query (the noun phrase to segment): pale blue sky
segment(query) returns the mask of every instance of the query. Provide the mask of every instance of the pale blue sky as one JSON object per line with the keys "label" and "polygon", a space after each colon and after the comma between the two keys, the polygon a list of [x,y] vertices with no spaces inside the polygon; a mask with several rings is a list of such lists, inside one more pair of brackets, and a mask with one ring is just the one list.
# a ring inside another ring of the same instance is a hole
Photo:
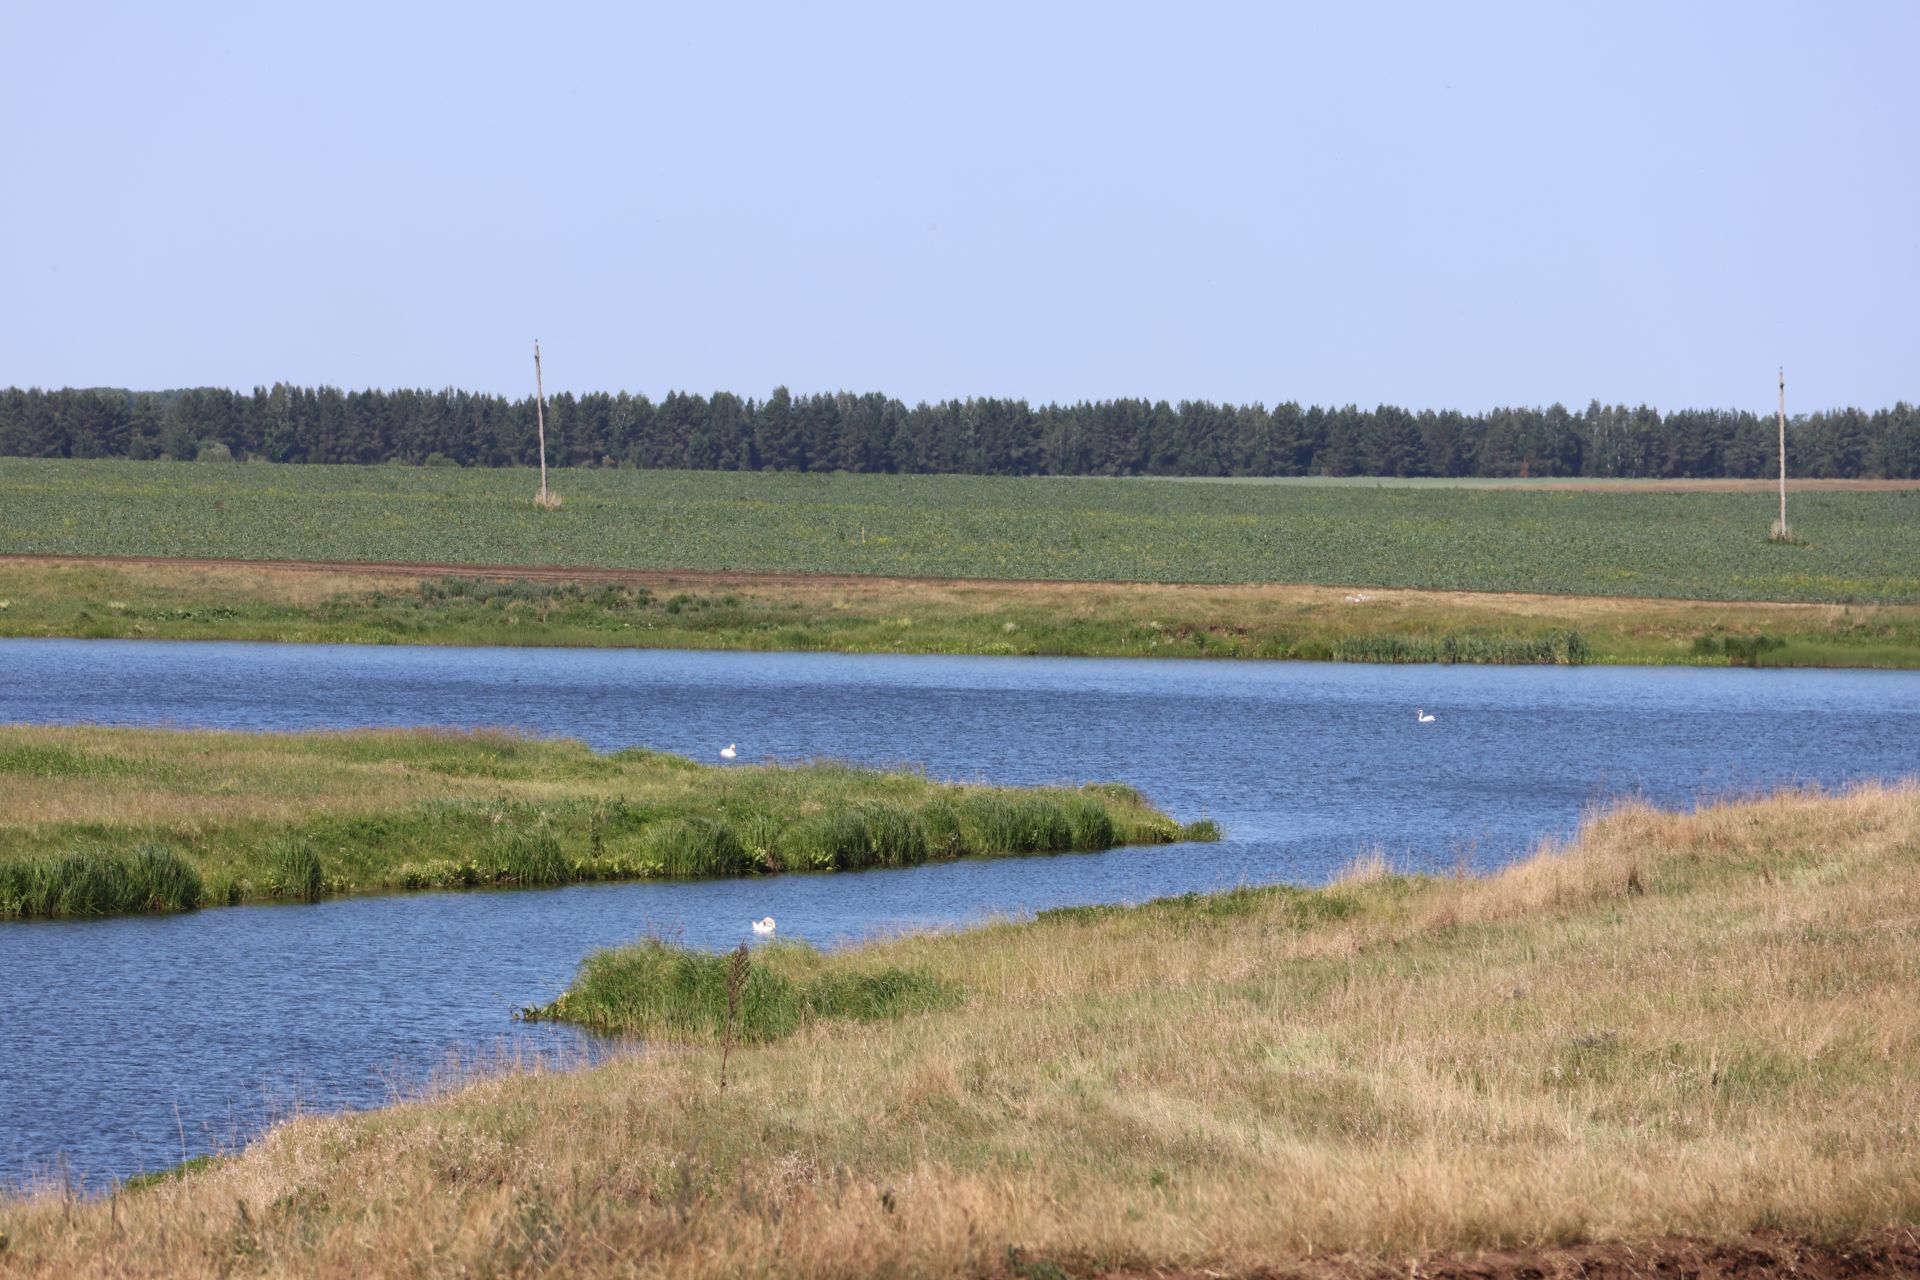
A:
{"label": "pale blue sky", "polygon": [[976,393],[1065,400],[1126,395],[1479,408],[1562,399],[1771,408],[1775,364],[1786,363],[1793,409],[1920,398],[1920,3],[1873,4],[1129,5],[7,5],[1,12],[0,385],[240,386],[275,381],[527,391],[530,338],[542,338],[551,389],[884,390],[910,400]]}

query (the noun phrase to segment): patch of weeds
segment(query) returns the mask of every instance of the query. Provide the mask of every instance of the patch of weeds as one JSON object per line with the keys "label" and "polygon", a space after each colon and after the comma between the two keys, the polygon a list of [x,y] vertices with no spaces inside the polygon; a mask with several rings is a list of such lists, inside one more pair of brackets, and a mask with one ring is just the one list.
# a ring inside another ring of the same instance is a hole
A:
{"label": "patch of weeds", "polygon": [[188,1158],[180,1163],[161,1170],[129,1176],[118,1184],[118,1190],[123,1193],[136,1192],[171,1181],[179,1180],[187,1176],[213,1167],[217,1158],[209,1153]]}

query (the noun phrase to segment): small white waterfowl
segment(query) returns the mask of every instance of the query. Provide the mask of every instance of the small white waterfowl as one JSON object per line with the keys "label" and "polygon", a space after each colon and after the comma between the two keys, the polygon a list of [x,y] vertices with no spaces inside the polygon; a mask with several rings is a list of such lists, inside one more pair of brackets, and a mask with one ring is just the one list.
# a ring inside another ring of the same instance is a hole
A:
{"label": "small white waterfowl", "polygon": [[773,934],[777,926],[774,917],[767,916],[759,920],[751,922],[751,928],[754,934],[764,936]]}
{"label": "small white waterfowl", "polygon": [[1425,713],[1423,709],[1416,708],[1417,723],[1430,723],[1436,719],[1433,715]]}
{"label": "small white waterfowl", "polygon": [[735,759],[737,755],[736,744],[731,743],[719,752],[720,758],[728,760]]}

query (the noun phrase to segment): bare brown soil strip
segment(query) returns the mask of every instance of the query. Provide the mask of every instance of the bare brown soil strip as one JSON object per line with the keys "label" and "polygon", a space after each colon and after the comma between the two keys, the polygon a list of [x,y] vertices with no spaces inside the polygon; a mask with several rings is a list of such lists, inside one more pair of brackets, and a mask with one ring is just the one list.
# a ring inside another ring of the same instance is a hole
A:
{"label": "bare brown soil strip", "polygon": [[523,579],[537,581],[607,582],[638,586],[685,585],[738,586],[855,586],[933,581],[856,575],[822,575],[753,571],[657,570],[576,566],[530,566],[432,562],[322,561],[128,555],[0,554],[0,562],[94,565],[156,566],[172,568],[317,573],[415,578],[451,576]]}
{"label": "bare brown soil strip", "polygon": [[1355,590],[1367,593],[1365,602],[1492,604],[1521,613],[1627,609],[1646,602],[1694,607],[1837,611],[1844,606],[1813,602],[1697,600],[1666,597],[1558,595],[1516,592],[1458,591],[1351,584],[1157,582],[1060,579],[923,578],[897,576],[734,570],[642,569],[577,566],[529,566],[424,562],[356,562],[122,555],[15,554],[0,554],[0,563],[160,567],[184,570],[333,575],[338,577],[405,579],[456,577],[611,583],[651,588],[684,587],[779,591],[793,589],[959,591],[988,588],[1023,594],[1071,591],[1248,594],[1288,599],[1329,597],[1340,602]]}
{"label": "bare brown soil strip", "polygon": [[[1670,1236],[1632,1244],[1611,1243],[1478,1253],[1444,1253],[1393,1262],[1328,1257],[1248,1273],[1246,1280],[1491,1280],[1640,1280],[1651,1277],[1696,1277],[1700,1280],[1759,1280],[1766,1277],[1794,1277],[1798,1280],[1850,1280],[1857,1277],[1920,1277],[1920,1235],[1910,1228],[1893,1228],[1864,1239],[1835,1243],[1821,1243],[1770,1233],[1722,1243]],[[1109,1270],[1063,1262],[1054,1264],[1068,1275],[1098,1274],[1116,1280],[1224,1280],[1219,1272]],[[1014,1260],[1015,1273],[1046,1274],[1029,1260]]]}

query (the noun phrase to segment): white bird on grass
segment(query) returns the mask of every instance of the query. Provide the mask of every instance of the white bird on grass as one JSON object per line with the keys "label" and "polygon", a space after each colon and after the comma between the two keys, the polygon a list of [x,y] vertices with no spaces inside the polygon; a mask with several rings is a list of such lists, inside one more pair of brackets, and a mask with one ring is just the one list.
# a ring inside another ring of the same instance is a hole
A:
{"label": "white bird on grass", "polygon": [[1433,715],[1425,713],[1423,709],[1416,708],[1417,723],[1430,723],[1436,719]]}
{"label": "white bird on grass", "polygon": [[775,931],[776,927],[775,919],[769,915],[759,920],[751,922],[751,928],[754,934],[762,936],[772,935]]}
{"label": "white bird on grass", "polygon": [[735,759],[737,755],[736,744],[731,743],[719,752],[721,759],[731,760]]}

